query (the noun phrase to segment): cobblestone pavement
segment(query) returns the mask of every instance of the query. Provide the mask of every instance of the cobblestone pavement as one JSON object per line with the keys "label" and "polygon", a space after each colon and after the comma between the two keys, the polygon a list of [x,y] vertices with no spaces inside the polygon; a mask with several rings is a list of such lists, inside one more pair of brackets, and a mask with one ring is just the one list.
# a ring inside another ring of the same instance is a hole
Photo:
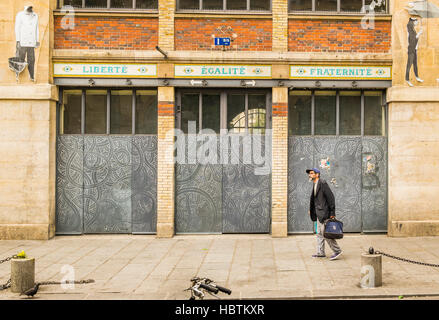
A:
{"label": "cobblestone pavement", "polygon": [[[104,235],[58,236],[48,241],[12,240],[0,240],[0,259],[24,250],[28,256],[36,258],[36,281],[61,281],[65,275],[61,269],[65,264],[73,266],[76,280],[93,278],[96,283],[77,285],[72,289],[64,289],[59,285],[42,286],[35,298],[44,299],[188,299],[189,291],[182,291],[190,285],[190,278],[196,275],[210,278],[233,291],[231,295],[219,294],[225,299],[396,299],[400,296],[418,298],[439,299],[439,268],[412,264],[383,257],[383,287],[371,289],[360,288],[361,255],[371,246],[378,250],[408,259],[439,264],[439,237],[395,238],[379,235],[346,234],[339,242],[344,252],[339,260],[330,261],[329,258],[317,259],[310,256],[315,252],[316,240],[314,235],[293,235],[286,238],[273,238],[269,235],[178,235],[169,239],[159,239],[152,235]],[[0,283],[5,283],[10,277],[10,261],[0,265]],[[0,292],[0,299],[24,299],[8,289]],[[328,257],[332,254],[326,244],[326,253]]]}

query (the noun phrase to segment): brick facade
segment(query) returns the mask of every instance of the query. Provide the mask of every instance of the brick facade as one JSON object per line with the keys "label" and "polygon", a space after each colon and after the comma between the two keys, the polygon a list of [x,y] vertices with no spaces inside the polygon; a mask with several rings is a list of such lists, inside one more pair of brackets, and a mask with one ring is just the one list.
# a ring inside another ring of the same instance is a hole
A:
{"label": "brick facade", "polygon": [[175,18],[173,29],[168,25],[169,19],[166,12],[161,25],[162,39],[159,43],[159,19],[154,17],[86,16],[75,16],[75,28],[71,30],[61,28],[61,15],[54,18],[55,33],[54,49],[112,49],[135,50],[154,50],[156,45],[160,45],[164,50],[173,50],[175,41],[175,50],[223,50],[222,46],[214,46],[213,36],[219,37],[223,36],[231,37],[233,43],[226,49],[244,51],[285,51],[287,47],[287,39],[284,35],[288,34],[288,51],[301,52],[331,52],[386,53],[390,52],[391,38],[391,21],[375,21],[375,28],[371,30],[362,29],[360,20],[331,20],[289,19],[288,24],[288,32],[282,25],[286,24],[287,15],[281,6],[277,12],[273,12],[273,19],[244,18],[240,19],[224,18]]}
{"label": "brick facade", "polygon": [[288,198],[288,88],[272,88],[272,94],[273,98],[272,109],[273,116],[272,121],[272,194],[272,237],[283,237],[287,236],[288,228],[288,214],[287,210]]}
{"label": "brick facade", "polygon": [[279,117],[277,116],[286,117],[288,116],[288,102],[284,103],[278,102],[277,103],[272,105],[272,113],[273,117]]}
{"label": "brick facade", "polygon": [[175,182],[175,167],[173,159],[174,154],[173,150],[174,144],[174,138],[173,131],[175,127],[175,118],[174,107],[175,95],[173,87],[158,87],[158,162],[157,175],[158,179],[157,188],[157,237],[172,237],[174,234],[174,216],[175,192],[174,188]]}
{"label": "brick facade", "polygon": [[[220,18],[216,19],[206,18],[179,18],[175,20],[175,50],[222,50],[222,46],[214,46],[214,41],[213,36],[218,37],[230,37],[233,41],[228,49],[246,51],[272,51],[272,19],[224,19]],[[236,34],[236,38],[233,38],[233,34]]]}
{"label": "brick facade", "polygon": [[164,50],[174,50],[174,17],[176,4],[176,0],[160,0],[159,3],[159,46]]}
{"label": "brick facade", "polygon": [[290,19],[288,25],[288,45],[289,51],[302,52],[355,52],[386,53],[390,52],[391,46],[391,21],[375,21],[375,28],[367,30],[362,28],[360,20],[351,21],[349,20],[316,20],[304,19],[302,20]]}
{"label": "brick facade", "polygon": [[153,50],[158,43],[158,18],[147,18],[143,17],[135,18],[119,17],[121,16],[111,17],[79,16],[75,17],[75,27],[73,30],[63,29],[61,25],[62,17],[57,15],[54,20],[55,33],[54,44],[54,49],[108,49],[131,50]]}
{"label": "brick facade", "polygon": [[279,0],[272,0],[272,6],[273,22],[272,20],[273,28],[273,51],[283,52],[288,50],[288,5],[287,1]]}
{"label": "brick facade", "polygon": [[[298,63],[296,59],[307,60],[311,52],[349,52],[347,60],[360,60],[363,53],[376,53],[379,59],[391,50],[391,17],[381,17],[375,23],[375,29],[366,30],[361,27],[361,17],[357,16],[297,16],[288,12],[288,0],[272,0],[272,13],[230,13],[182,12],[176,11],[176,0],[159,0],[158,12],[143,13],[135,12],[81,12],[75,16],[75,30],[64,30],[61,26],[62,16],[56,13],[54,17],[54,49],[79,49],[76,54],[79,59],[96,58],[111,62],[113,58],[129,61],[141,57],[158,64],[158,79],[174,79],[174,63],[198,63],[263,64],[272,65],[272,79],[289,79],[289,64]],[[175,88],[161,82],[158,88],[157,131],[157,238],[173,237],[175,231],[175,186],[174,143],[173,130],[175,126]],[[288,233],[288,87],[272,87],[272,123],[271,220],[271,233],[273,237],[286,237]],[[214,45],[214,37],[231,37],[231,46],[225,49],[233,52],[222,52],[223,47]],[[88,49],[121,50],[117,52],[88,53]],[[169,54],[165,58],[154,50],[157,45]],[[63,50],[55,51],[55,56],[71,55]],[[309,57],[310,63],[320,62],[314,57]],[[136,52],[135,50],[152,50],[155,52]],[[328,58],[329,63],[335,61]]]}

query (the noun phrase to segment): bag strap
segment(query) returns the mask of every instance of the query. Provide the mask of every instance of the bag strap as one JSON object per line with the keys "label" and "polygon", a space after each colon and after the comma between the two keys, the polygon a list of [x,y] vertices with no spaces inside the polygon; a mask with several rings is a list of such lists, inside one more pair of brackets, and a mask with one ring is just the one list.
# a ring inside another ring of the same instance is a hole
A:
{"label": "bag strap", "polygon": [[327,218],[324,222],[325,227],[327,223],[330,222],[336,222],[343,223],[335,218],[328,218],[328,220]]}

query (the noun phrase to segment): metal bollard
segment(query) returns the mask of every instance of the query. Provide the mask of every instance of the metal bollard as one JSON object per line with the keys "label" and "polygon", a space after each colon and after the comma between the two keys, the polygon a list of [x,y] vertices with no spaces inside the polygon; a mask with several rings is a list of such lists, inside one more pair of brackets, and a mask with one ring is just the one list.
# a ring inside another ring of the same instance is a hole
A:
{"label": "metal bollard", "polygon": [[362,254],[361,259],[361,273],[360,284],[361,288],[373,288],[382,286],[382,254],[374,254],[373,248],[371,248],[368,253]]}
{"label": "metal bollard", "polygon": [[11,291],[15,293],[21,293],[28,289],[32,288],[35,284],[35,258],[20,258],[18,259],[11,259]]}

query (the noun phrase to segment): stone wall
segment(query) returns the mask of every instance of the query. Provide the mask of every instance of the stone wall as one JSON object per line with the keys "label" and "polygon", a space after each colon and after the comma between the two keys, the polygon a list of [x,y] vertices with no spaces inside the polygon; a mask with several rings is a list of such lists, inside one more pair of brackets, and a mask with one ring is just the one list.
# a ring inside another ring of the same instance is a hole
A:
{"label": "stone wall", "polygon": [[[418,47],[417,52],[419,76],[424,82],[418,82],[415,78],[413,65],[410,72],[410,81],[416,86],[431,86],[438,87],[439,83],[437,79],[439,79],[439,10],[436,14],[436,18],[431,11],[429,17],[421,17],[416,15],[412,15],[404,8],[408,6],[409,1],[403,1],[399,0],[394,2],[393,6],[392,31],[392,55],[394,63],[393,76],[393,86],[407,86],[405,79],[405,73],[407,64],[408,52],[407,25],[410,17],[417,17],[419,22],[415,29],[418,33],[422,28],[422,33],[418,39]],[[429,0],[429,2],[434,5],[439,9],[439,0]]]}
{"label": "stone wall", "polygon": [[439,191],[439,182],[436,174],[439,170],[439,89],[435,88],[421,87],[416,88],[394,87],[388,90],[387,98],[389,103],[389,128],[388,132],[389,140],[388,150],[389,166],[389,182],[388,235],[393,236],[420,236],[439,235],[439,199],[437,195]]}
{"label": "stone wall", "polygon": [[[408,1],[393,1],[392,11],[393,15],[392,30],[393,86],[388,90],[387,97],[389,111],[388,120],[388,138],[389,179],[388,236],[420,236],[439,235],[439,200],[437,196],[439,185],[435,174],[439,169],[439,88],[438,84],[439,72],[439,17],[433,17],[433,12],[429,12],[429,18],[411,14],[404,8],[409,6]],[[414,28],[418,34],[422,27],[423,32],[418,39],[418,77],[424,82],[416,81],[413,65],[411,68],[409,80],[413,84],[412,88],[405,80],[405,76],[408,56],[407,25],[410,17],[416,17],[420,23]],[[429,0],[429,2],[439,8],[439,0]]]}
{"label": "stone wall", "polygon": [[[1,1],[0,6],[0,33],[5,36],[0,40],[0,239],[47,239],[54,236],[55,214],[55,165],[56,111],[57,89],[51,84],[50,65],[50,53],[53,46],[53,31],[51,11],[57,1],[41,0],[27,1],[18,0],[14,1]],[[35,82],[30,81],[27,67],[20,75],[17,82],[14,71],[9,70],[8,58],[15,56],[16,45],[15,32],[15,18],[18,12],[23,10],[25,5],[32,5],[39,18],[39,37],[40,47],[35,49]]]}

